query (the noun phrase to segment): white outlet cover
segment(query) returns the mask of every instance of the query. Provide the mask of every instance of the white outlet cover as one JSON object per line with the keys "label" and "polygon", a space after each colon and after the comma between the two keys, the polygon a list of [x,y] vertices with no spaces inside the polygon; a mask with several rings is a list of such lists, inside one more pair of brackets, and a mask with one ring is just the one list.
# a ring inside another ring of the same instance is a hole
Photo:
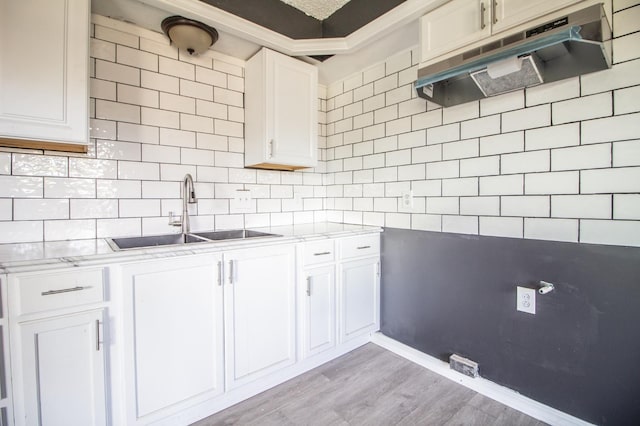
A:
{"label": "white outlet cover", "polygon": [[402,203],[403,207],[408,208],[413,208],[413,191],[411,190],[409,191],[404,191],[401,193]]}
{"label": "white outlet cover", "polygon": [[517,295],[516,306],[517,310],[523,312],[531,314],[536,314],[536,291],[537,290],[518,286],[517,289]]}
{"label": "white outlet cover", "polygon": [[247,211],[251,209],[251,201],[252,199],[250,190],[238,189],[235,194],[234,200],[236,204],[236,207],[238,210]]}

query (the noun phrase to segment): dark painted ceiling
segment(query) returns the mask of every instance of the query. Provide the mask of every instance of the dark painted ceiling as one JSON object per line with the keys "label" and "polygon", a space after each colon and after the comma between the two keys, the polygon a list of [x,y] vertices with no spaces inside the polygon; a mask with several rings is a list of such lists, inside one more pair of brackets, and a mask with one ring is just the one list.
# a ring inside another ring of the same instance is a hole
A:
{"label": "dark painted ceiling", "polygon": [[406,0],[351,0],[326,19],[318,20],[293,7],[278,0],[199,0],[205,3],[243,18],[269,29],[294,39],[305,39],[345,37],[404,2]]}

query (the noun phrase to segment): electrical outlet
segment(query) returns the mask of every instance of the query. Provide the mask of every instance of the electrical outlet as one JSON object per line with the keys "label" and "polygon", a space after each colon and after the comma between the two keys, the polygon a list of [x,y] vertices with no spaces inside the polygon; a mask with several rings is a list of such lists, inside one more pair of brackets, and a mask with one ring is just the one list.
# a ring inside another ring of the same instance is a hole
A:
{"label": "electrical outlet", "polygon": [[402,201],[402,206],[409,209],[413,208],[414,203],[413,200],[413,192],[414,191],[410,190],[408,191],[404,191],[401,193]]}
{"label": "electrical outlet", "polygon": [[534,314],[536,313],[536,291],[537,290],[518,286],[517,289],[517,301],[516,307],[518,311]]}
{"label": "electrical outlet", "polygon": [[236,208],[239,210],[246,211],[251,210],[251,191],[247,189],[237,189],[235,195],[234,199],[236,204]]}

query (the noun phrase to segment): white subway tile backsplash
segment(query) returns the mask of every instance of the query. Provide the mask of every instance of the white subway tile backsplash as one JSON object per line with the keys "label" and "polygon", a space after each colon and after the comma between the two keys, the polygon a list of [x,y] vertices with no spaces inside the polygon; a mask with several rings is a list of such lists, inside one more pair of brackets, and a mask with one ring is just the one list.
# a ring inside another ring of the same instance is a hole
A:
{"label": "white subway tile backsplash", "polygon": [[459,197],[429,197],[426,201],[426,213],[433,214],[459,214]]}
{"label": "white subway tile backsplash", "polygon": [[[126,141],[137,142],[145,144],[159,144],[159,130],[157,127],[149,126],[145,126],[137,124],[125,123],[118,123],[117,128],[117,138],[122,141]],[[101,136],[100,139],[104,139]]]}
{"label": "white subway tile backsplash", "polygon": [[390,136],[380,139],[376,139],[374,142],[374,152],[377,153],[392,151],[398,150],[398,136]]}
{"label": "white subway tile backsplash", "polygon": [[117,162],[113,160],[105,160],[86,158],[69,158],[69,177],[94,178],[116,178],[117,174]]}
{"label": "white subway tile backsplash", "polygon": [[480,138],[480,155],[482,156],[509,153],[524,151],[524,132],[513,132],[511,133],[505,133],[497,135],[484,137]]}
{"label": "white subway tile backsplash", "polygon": [[354,89],[353,94],[353,101],[356,102],[365,99],[373,97],[373,83],[370,83],[358,88]]}
{"label": "white subway tile backsplash", "polygon": [[411,132],[411,121],[410,117],[406,117],[400,119],[386,122],[385,127],[386,125],[386,136],[395,135],[402,133]]}
{"label": "white subway tile backsplash", "polygon": [[423,99],[419,98],[415,98],[402,102],[398,105],[399,113],[399,117],[412,116],[412,120],[415,114],[426,112],[426,103]]}
{"label": "white subway tile backsplash", "polygon": [[143,163],[123,161],[118,161],[118,169],[117,178],[120,179],[143,180],[159,180],[159,164],[153,163]]}
{"label": "white subway tile backsplash", "polygon": [[118,200],[102,199],[74,199],[70,201],[70,218],[73,219],[109,218],[114,218],[118,217]]}
{"label": "white subway tile backsplash", "polygon": [[479,101],[475,101],[454,106],[447,108],[443,108],[442,112],[443,120],[443,124],[448,124],[461,121],[473,119],[479,117]]}
{"label": "white subway tile backsplash", "polygon": [[640,140],[632,140],[634,141],[617,142],[613,144],[613,167],[628,166],[640,166]]}
{"label": "white subway tile backsplash", "polygon": [[74,220],[52,220],[44,222],[44,237],[45,241],[67,240],[74,239],[87,239],[96,238],[96,219],[76,219]]}
{"label": "white subway tile backsplash", "polygon": [[481,197],[460,197],[460,214],[463,215],[490,216],[500,216],[500,197],[494,196],[485,196]]}
{"label": "white subway tile backsplash", "polygon": [[479,178],[479,187],[480,185],[479,195],[514,195],[523,194],[524,180],[523,175],[507,175],[503,176],[488,176]]}
{"label": "white subway tile backsplash", "polygon": [[158,109],[142,107],[141,110],[141,124],[169,128],[180,128],[180,116],[178,112],[176,112]]}
{"label": "white subway tile backsplash", "polygon": [[34,242],[43,241],[43,221],[6,221],[0,222],[0,243],[4,244],[7,243],[11,243]]}
{"label": "white subway tile backsplash", "polygon": [[182,96],[174,94],[161,92],[159,96],[159,104],[161,109],[166,110],[180,112],[191,114],[195,114],[196,110],[196,100],[190,97]]}
{"label": "white subway tile backsplash", "polygon": [[533,151],[521,153],[509,154],[505,154],[501,156],[501,174],[507,174],[520,173],[539,172],[550,171],[550,152],[547,150],[542,150],[540,151]]}
{"label": "white subway tile backsplash", "polygon": [[412,165],[402,166],[398,167],[398,179],[402,181],[409,180],[421,180],[425,178],[425,166],[421,164]]}
{"label": "white subway tile backsplash", "polygon": [[572,171],[568,172],[533,173],[525,175],[525,194],[577,194],[579,191],[579,181],[580,177],[578,171]]}
{"label": "white subway tile backsplash", "polygon": [[512,110],[524,108],[524,90],[519,90],[497,96],[490,97],[480,100],[480,108],[481,116],[484,116],[496,114]]}
{"label": "white subway tile backsplash", "polygon": [[112,62],[115,62],[116,45],[110,42],[94,38],[90,39],[90,55],[92,58],[101,59]]}
{"label": "white subway tile backsplash", "polygon": [[0,199],[0,221],[9,221],[13,220],[13,200],[11,199]]}
{"label": "white subway tile backsplash", "polygon": [[118,237],[141,236],[141,218],[128,218],[126,219],[98,219],[97,221],[96,228],[97,238]]}
{"label": "white subway tile backsplash", "polygon": [[117,121],[135,123],[140,123],[141,117],[140,106],[102,100],[98,99],[96,102],[96,118]]}
{"label": "white subway tile backsplash", "polygon": [[501,215],[506,216],[539,217],[550,217],[550,196],[505,196],[501,197]]}
{"label": "white subway tile backsplash", "polygon": [[580,242],[587,243],[615,245],[630,246],[640,246],[640,224],[638,221],[596,220],[580,220]]}
{"label": "white subway tile backsplash", "polygon": [[595,95],[582,97],[555,103],[552,104],[552,120],[554,125],[609,116],[613,115],[612,96],[611,92],[606,92]]}
{"label": "white subway tile backsplash", "polygon": [[478,187],[478,178],[474,177],[470,177],[466,178],[442,179],[442,196],[471,196],[478,195],[479,188]]}
{"label": "white subway tile backsplash", "polygon": [[562,147],[580,145],[580,123],[572,123],[562,125],[533,129],[525,131],[525,149],[528,151],[541,149]]}
{"label": "white subway tile backsplash", "polygon": [[451,124],[427,129],[427,145],[446,142],[455,141],[460,139],[460,127],[459,123],[455,123]]}
{"label": "white subway tile backsplash", "polygon": [[465,158],[478,157],[479,153],[479,139],[470,139],[457,142],[446,143],[442,145],[442,159],[445,160]]}
{"label": "white subway tile backsplash", "polygon": [[154,54],[143,51],[136,48],[132,48],[121,45],[117,45],[116,50],[116,58],[118,63],[131,66],[137,68],[157,72],[158,70],[158,56]]}
{"label": "white subway tile backsplash", "polygon": [[[213,100],[213,95],[214,91],[213,86],[206,84],[180,79],[180,95],[204,100],[211,101]],[[219,89],[222,90],[227,90],[225,89]]]}
{"label": "white subway tile backsplash", "polygon": [[385,97],[386,95],[386,105],[397,104],[411,99],[413,92],[413,87],[411,84],[407,84],[386,92]]}
{"label": "white subway tile backsplash", "polygon": [[421,180],[412,182],[412,189],[416,197],[422,196],[431,197],[435,196],[438,197],[442,195],[442,187],[441,180]]}
{"label": "white subway tile backsplash", "polygon": [[640,194],[615,194],[613,197],[613,219],[640,220]]}
{"label": "white subway tile backsplash", "polygon": [[392,166],[402,165],[406,165],[411,163],[411,150],[408,149],[404,150],[388,152],[385,155],[385,164],[387,167]]}
{"label": "white subway tile backsplash", "polygon": [[[613,37],[618,37],[638,31],[638,22],[640,22],[640,7],[632,7],[621,11],[613,15],[613,31],[614,29]],[[634,2],[629,1],[630,5]]]}
{"label": "white subway tile backsplash", "polygon": [[616,64],[610,69],[581,76],[581,95],[583,96],[640,84],[640,60],[630,61]]}
{"label": "white subway tile backsplash", "polygon": [[514,217],[479,217],[479,234],[481,235],[501,237],[522,238],[523,236],[523,229],[524,227],[522,218]]}
{"label": "white subway tile backsplash", "polygon": [[528,107],[546,103],[556,102],[567,99],[576,98],[580,95],[580,82],[579,77],[575,77],[554,82],[532,87],[526,89],[526,106]]}
{"label": "white subway tile backsplash", "polygon": [[158,58],[159,62],[159,72],[163,74],[171,75],[177,77],[189,80],[195,80],[195,65],[169,58],[161,56]]}
{"label": "white subway tile backsplash", "polygon": [[442,159],[442,144],[433,145],[416,148],[412,149],[412,163],[423,163],[441,161]]}
{"label": "white subway tile backsplash", "polygon": [[460,160],[460,177],[473,176],[481,176],[498,175],[500,167],[500,157],[496,155],[497,156],[491,156],[474,158],[464,159]]}
{"label": "white subway tile backsplash", "polygon": [[398,109],[397,105],[392,105],[387,107],[375,110],[374,113],[374,123],[377,124],[397,119],[398,115]]}
{"label": "white subway tile backsplash", "polygon": [[395,89],[398,85],[398,81],[397,74],[393,74],[375,81],[374,84],[374,94],[378,95],[379,94]]}
{"label": "white subway tile backsplash", "polygon": [[442,232],[447,232],[465,234],[478,234],[478,217],[474,216],[452,216],[442,215]]}
{"label": "white subway tile backsplash", "polygon": [[[427,112],[423,112],[418,114],[411,117],[412,121],[412,129],[414,130],[425,129],[442,125],[442,110],[438,109]],[[400,106],[401,115],[402,117],[402,103]],[[420,101],[424,102],[421,98]]]}
{"label": "white subway tile backsplash", "polygon": [[[640,85],[614,91],[614,111],[615,115],[625,114],[640,111]],[[639,40],[638,44],[640,44]]]}
{"label": "white subway tile backsplash", "polygon": [[96,140],[96,158],[122,160],[141,161],[141,145],[138,143],[123,142],[103,140]]}
{"label": "white subway tile backsplash", "polygon": [[610,219],[612,216],[612,208],[611,195],[555,195],[551,197],[551,216],[562,218],[581,218],[604,219]]}
{"label": "white subway tile backsplash", "polygon": [[461,138],[464,139],[486,136],[500,133],[500,115],[493,115],[491,116],[483,117],[478,119],[463,121],[461,124]]}
{"label": "white subway tile backsplash", "polygon": [[67,176],[68,172],[68,161],[66,157],[24,154],[14,153],[12,156],[12,175],[35,176]]}
{"label": "white subway tile backsplash", "polygon": [[604,144],[599,144],[576,147],[557,149],[551,150],[551,160],[552,170],[573,170],[599,168],[611,167],[611,144],[606,143]]}
{"label": "white subway tile backsplash", "polygon": [[146,88],[156,90],[162,92],[167,92],[175,94],[179,94],[179,78],[163,74],[142,70],[141,69],[140,80],[140,86]]}
{"label": "white subway tile backsplash", "polygon": [[545,127],[551,125],[551,110],[549,104],[530,107],[524,109],[508,112],[502,114],[502,132],[509,132],[541,127]]}
{"label": "white subway tile backsplash", "polygon": [[164,128],[160,128],[160,145],[169,145],[190,148],[196,148],[196,134],[192,131],[188,131]]}
{"label": "white subway tile backsplash", "polygon": [[578,220],[570,219],[556,219],[534,218],[524,218],[524,238],[558,241],[574,242],[578,242],[578,231],[579,227]]}
{"label": "white subway tile backsplash", "polygon": [[158,55],[169,57],[174,59],[178,59],[178,49],[168,43],[161,43],[157,41],[144,38],[140,38],[140,49],[147,52],[154,53]]}
{"label": "white subway tile backsplash", "polygon": [[163,163],[173,163],[180,164],[181,160],[180,155],[180,148],[176,147],[169,146],[149,145],[142,145],[142,159],[144,162]]}
{"label": "white subway tile backsplash", "polygon": [[431,231],[440,232],[442,229],[442,215],[422,214],[412,214],[411,218],[412,228],[416,230]]}
{"label": "white subway tile backsplash", "polygon": [[11,153],[5,152],[0,152],[0,174],[4,175],[11,174],[11,167],[12,157]]}
{"label": "white subway tile backsplash", "polygon": [[125,199],[119,201],[119,217],[151,217],[160,216],[160,200],[156,199]]}
{"label": "white subway tile backsplash", "polygon": [[95,38],[127,46],[134,48],[138,48],[139,44],[139,38],[137,36],[100,25],[95,25],[95,29],[94,34]]}
{"label": "white subway tile backsplash", "polygon": [[636,32],[613,40],[613,63],[616,64],[640,58],[640,50],[639,45],[640,37],[640,33]]}
{"label": "white subway tile backsplash", "polygon": [[104,80],[138,86],[140,85],[140,70],[136,68],[111,62],[96,59],[95,64],[95,77]]}
{"label": "white subway tile backsplash", "polygon": [[22,221],[33,220],[58,219],[69,219],[69,199],[15,199],[13,205],[13,212],[14,220]]}
{"label": "white subway tile backsplash", "polygon": [[227,88],[227,84],[228,78],[227,74],[219,71],[196,66],[196,81],[208,84],[217,87]]}
{"label": "white subway tile backsplash", "polygon": [[640,167],[628,167],[624,168],[599,169],[595,170],[581,170],[580,193],[635,193],[640,192]]}
{"label": "white subway tile backsplash", "polygon": [[114,82],[92,78],[90,81],[90,97],[98,99],[104,99],[114,101],[116,101],[116,83]]}
{"label": "white subway tile backsplash", "polygon": [[[96,181],[92,179],[64,178],[44,178],[44,198],[96,198]],[[41,191],[39,196],[43,196]],[[42,181],[40,179],[40,186]],[[25,195],[19,195],[22,197]]]}
{"label": "white subway tile backsplash", "polygon": [[446,178],[459,177],[459,161],[455,160],[450,161],[445,161],[429,163],[427,165],[426,176],[427,174],[427,179],[433,179]]}
{"label": "white subway tile backsplash", "polygon": [[629,114],[586,121],[581,123],[581,143],[585,144],[614,141],[640,138],[640,113]]}

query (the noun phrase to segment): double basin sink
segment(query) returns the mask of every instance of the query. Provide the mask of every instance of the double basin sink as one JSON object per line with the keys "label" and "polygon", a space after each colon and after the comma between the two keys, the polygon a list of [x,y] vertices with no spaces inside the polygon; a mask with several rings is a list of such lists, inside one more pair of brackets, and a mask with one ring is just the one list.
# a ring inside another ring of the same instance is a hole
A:
{"label": "double basin sink", "polygon": [[240,229],[242,230],[233,230],[187,233],[137,237],[113,238],[107,238],[106,240],[110,247],[115,251],[161,246],[176,245],[182,245],[217,241],[247,239],[265,237],[277,237],[281,235],[262,232]]}

